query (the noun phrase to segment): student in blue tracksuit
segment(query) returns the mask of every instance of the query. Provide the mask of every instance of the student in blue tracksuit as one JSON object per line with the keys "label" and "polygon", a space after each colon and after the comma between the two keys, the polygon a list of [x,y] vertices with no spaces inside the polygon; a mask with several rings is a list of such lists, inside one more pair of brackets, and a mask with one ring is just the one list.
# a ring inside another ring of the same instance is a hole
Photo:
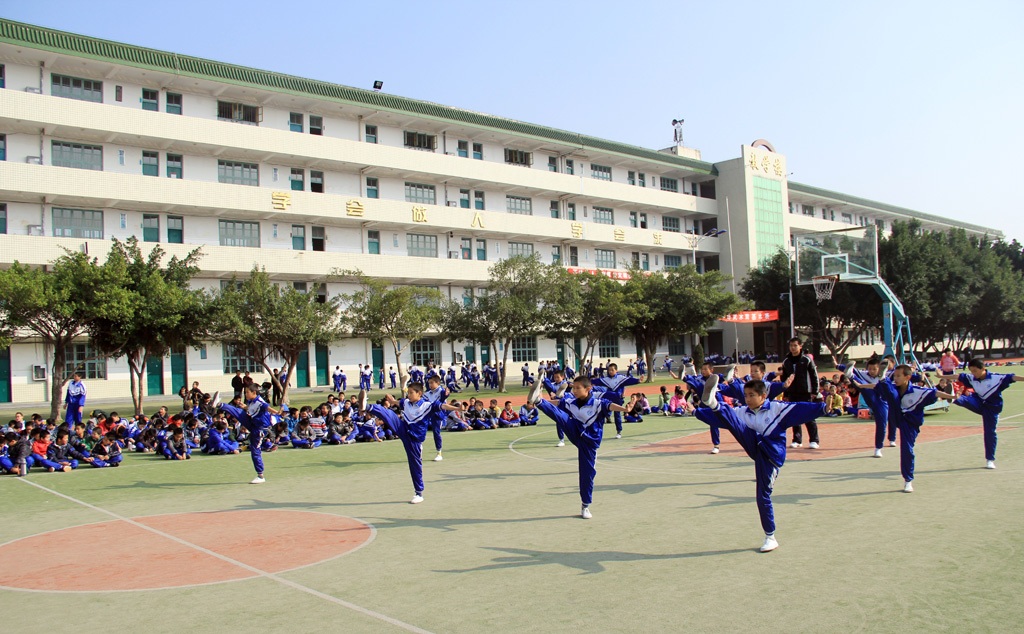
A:
{"label": "student in blue tracksuit", "polygon": [[[447,421],[447,412],[443,409],[431,414],[428,418],[428,427],[432,433],[435,446],[437,453],[433,461],[442,461],[442,439],[441,432],[446,425]],[[423,395],[425,399],[432,403],[445,403],[448,396],[448,390],[440,384],[440,377],[436,374],[429,376],[427,383],[428,390]]]}
{"label": "student in blue tracksuit", "polygon": [[[406,389],[406,398],[396,400],[389,393],[384,400],[388,406],[374,405],[367,406],[366,392],[360,392],[358,400],[360,414],[378,418],[393,430],[402,442],[405,449],[415,492],[411,504],[417,504],[423,501],[424,484],[422,474],[422,444],[425,439],[429,417],[443,410],[461,411],[461,406],[456,406],[441,402],[431,402],[424,398],[423,384],[413,383]],[[392,411],[391,407],[397,407],[398,413]]]}
{"label": "student in blue tracksuit", "polygon": [[336,368],[332,375],[334,390],[335,392],[339,392],[343,390],[342,385],[342,372],[340,366],[336,366]]}
{"label": "student in blue tracksuit", "polygon": [[82,377],[80,372],[74,372],[71,382],[68,384],[64,403],[66,408],[65,421],[70,427],[81,422],[86,398],[86,387],[81,379]]}
{"label": "student in blue tracksuit", "polygon": [[734,378],[726,384],[720,382],[718,387],[720,395],[727,396],[737,401],[741,402],[745,400],[745,395],[744,388],[747,381],[754,380],[760,380],[765,382],[767,391],[767,400],[774,400],[783,394],[788,385],[785,383],[774,381],[768,381],[765,377],[765,363],[761,361],[755,361],[751,363],[750,374],[743,379]]}
{"label": "student in blue tracksuit", "polygon": [[397,389],[397,374],[393,367],[394,366],[389,366],[390,389]]}
{"label": "student in blue tracksuit", "polygon": [[997,428],[999,416],[1003,408],[1002,392],[1016,381],[1023,381],[1024,377],[1011,374],[996,374],[987,371],[983,358],[973,358],[968,364],[968,373],[960,374],[958,381],[966,387],[974,390],[974,394],[963,394],[953,403],[982,416],[984,445],[988,469],[994,469],[997,440]]}
{"label": "student in blue tracksuit", "polygon": [[458,381],[456,380],[454,371],[450,371],[446,377],[445,386],[449,393],[458,393],[462,391],[458,384]]}
{"label": "student in blue tracksuit", "polygon": [[[606,393],[601,397],[617,405],[622,406],[624,402],[624,391],[627,386],[635,385],[640,382],[638,378],[617,373],[617,363],[608,363],[606,370],[606,374],[591,381],[594,386],[605,388]],[[622,416],[618,410],[613,410],[616,430],[616,438],[621,438],[622,428]]]}
{"label": "student in blue tracksuit", "polygon": [[[556,403],[546,401],[541,398],[542,382],[536,381],[528,394],[527,401],[535,404],[537,408],[553,420],[578,451],[580,493],[582,504],[581,516],[586,519],[593,517],[589,507],[592,501],[594,478],[596,474],[596,454],[603,438],[603,427],[610,412],[627,412],[628,408],[594,393],[591,381],[587,376],[581,375],[574,380],[571,390]],[[630,408],[638,398],[635,393],[629,403]]]}
{"label": "student in blue tracksuit", "polygon": [[382,366],[379,371],[378,382],[378,389],[382,390],[385,389],[385,372]]}
{"label": "student in blue tracksuit", "polygon": [[472,363],[470,369],[469,378],[474,387],[476,392],[479,392],[479,384],[480,374],[476,364]]}
{"label": "student in blue tracksuit", "polygon": [[[676,374],[669,369],[668,373],[673,378],[685,382],[695,394],[700,395],[704,393],[708,379],[713,375],[717,379],[716,383],[730,389],[730,394],[725,394],[731,397],[733,393],[732,385],[735,366],[731,366],[724,376],[713,373],[713,362],[706,361],[701,366],[700,375]],[[713,446],[711,454],[719,454],[720,432],[718,426],[712,422],[710,426],[710,433]]]}
{"label": "student in blue tracksuit", "polygon": [[[896,426],[894,422],[890,424],[888,403],[872,390],[863,390],[861,395],[872,414],[875,421],[875,446],[874,457],[881,458],[887,429],[890,446],[896,446]],[[843,374],[854,384],[861,384],[872,385],[886,379],[891,372],[892,362],[886,363],[886,370],[883,371],[879,357],[873,355],[867,360],[866,372],[855,368],[855,363],[850,363]]]}
{"label": "student in blue tracksuit", "polygon": [[[244,409],[225,404],[220,404],[219,409],[235,417],[249,434],[248,443],[256,475],[250,484],[261,484],[265,482],[264,473],[264,464],[262,458],[262,441],[264,436],[270,429],[272,425],[270,405],[258,395],[258,389],[254,383],[244,388],[244,397],[247,405]],[[219,391],[213,396],[213,407],[217,408],[219,401]]]}
{"label": "student in blue tracksuit", "polygon": [[756,500],[765,537],[761,552],[768,552],[778,547],[771,496],[773,486],[786,457],[786,430],[793,426],[803,424],[824,415],[826,411],[824,404],[779,402],[767,400],[767,387],[763,381],[753,380],[746,384],[744,392],[745,406],[733,408],[719,403],[716,394],[718,376],[713,374],[706,381],[702,401],[708,406],[695,409],[694,415],[705,424],[727,428],[755,463],[756,487]]}
{"label": "student in blue tracksuit", "polygon": [[519,411],[519,416],[521,425],[525,426],[537,424],[539,419],[539,409],[532,403],[528,402],[522,406]]}
{"label": "student in blue tracksuit", "polygon": [[885,401],[889,409],[889,421],[895,423],[900,433],[901,465],[901,474],[905,482],[903,492],[913,492],[913,485],[915,461],[914,446],[924,420],[924,410],[940,397],[950,400],[956,399],[954,395],[931,388],[923,388],[912,385],[913,369],[908,365],[897,365],[888,378],[873,384],[864,384],[852,383],[863,391],[874,391],[876,397]]}

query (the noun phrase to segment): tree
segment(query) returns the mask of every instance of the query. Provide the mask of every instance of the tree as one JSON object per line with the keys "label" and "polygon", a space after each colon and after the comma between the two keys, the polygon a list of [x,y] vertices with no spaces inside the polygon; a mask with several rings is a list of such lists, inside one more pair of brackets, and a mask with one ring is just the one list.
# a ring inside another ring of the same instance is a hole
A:
{"label": "tree", "polygon": [[294,372],[301,353],[309,350],[310,345],[329,345],[344,335],[339,308],[341,297],[327,298],[325,294],[299,292],[288,283],[282,287],[272,282],[265,270],[253,268],[248,279],[241,281],[235,279],[215,296],[211,305],[211,333],[214,338],[233,347],[237,353],[262,366],[283,398],[287,398],[288,384],[283,385],[273,374],[269,361],[272,356],[282,358],[290,373]]}
{"label": "tree", "polygon": [[342,298],[348,309],[343,323],[355,334],[364,336],[374,341],[389,341],[392,345],[401,385],[405,385],[408,375],[402,362],[403,347],[401,343],[404,339],[407,346],[423,337],[427,332],[437,329],[441,322],[442,313],[440,304],[441,295],[437,290],[412,286],[391,286],[388,281],[366,276],[358,271],[349,272],[339,271],[336,275],[355,279],[361,289]]}
{"label": "tree", "polygon": [[208,328],[207,300],[204,291],[191,289],[188,282],[200,272],[197,262],[201,256],[201,248],[194,249],[183,260],[173,256],[163,267],[164,250],[156,245],[144,255],[137,239],[133,235],[124,243],[115,238],[105,266],[111,279],[119,279],[127,294],[125,309],[106,317],[98,317],[89,324],[88,330],[93,345],[105,355],[114,358],[125,357],[129,366],[131,391],[135,414],[142,414],[144,395],[140,386],[150,357],[162,358],[174,348],[199,346]]}
{"label": "tree", "polygon": [[9,269],[0,271],[0,328],[12,342],[36,337],[53,353],[50,377],[50,418],[59,418],[63,386],[70,377],[66,371],[66,347],[87,332],[90,322],[98,317],[109,318],[119,315],[127,321],[134,318],[126,290],[122,287],[122,273],[111,268],[99,266],[95,258],[91,259],[84,253],[68,251],[47,267],[31,268],[16,261]]}
{"label": "tree", "polygon": [[581,360],[592,359],[601,339],[609,335],[625,332],[630,312],[624,300],[625,296],[622,283],[599,273],[569,273],[565,268],[557,268],[558,273],[549,277],[548,284],[554,289],[549,301],[557,305],[553,315],[555,322],[551,326],[549,335],[583,339],[585,347]]}

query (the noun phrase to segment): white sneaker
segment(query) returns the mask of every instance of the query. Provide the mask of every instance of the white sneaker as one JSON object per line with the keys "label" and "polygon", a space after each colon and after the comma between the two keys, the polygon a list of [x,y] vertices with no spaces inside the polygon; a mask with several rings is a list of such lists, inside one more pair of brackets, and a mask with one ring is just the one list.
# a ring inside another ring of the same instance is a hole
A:
{"label": "white sneaker", "polygon": [[622,438],[622,434],[621,433],[617,433],[616,436],[617,439],[621,439]]}
{"label": "white sneaker", "polygon": [[912,483],[913,482],[907,481],[903,489],[903,492],[908,493],[913,492],[914,489]]}
{"label": "white sneaker", "polygon": [[424,499],[422,495],[418,493],[416,493],[409,503],[413,504],[417,504],[422,503]]}
{"label": "white sneaker", "polygon": [[561,384],[557,391],[556,391],[554,396],[556,400],[560,400],[564,395],[568,387],[568,382]]}
{"label": "white sneaker", "polygon": [[851,361],[843,372],[843,375],[848,379],[852,380],[852,376],[856,365],[856,362]]}
{"label": "white sneaker", "polygon": [[873,457],[878,458],[884,457],[883,456],[881,447],[877,449],[875,449],[873,456]]}
{"label": "white sneaker", "polygon": [[211,404],[212,408],[216,409],[221,402],[220,393],[221,392],[217,391],[212,395]]}
{"label": "white sneaker", "polygon": [[527,402],[537,404],[541,399],[541,392],[543,388],[543,384],[542,380],[538,378],[532,385],[529,390],[527,396]]}
{"label": "white sneaker", "polygon": [[799,443],[793,442],[790,444],[790,448],[800,448],[801,446],[801,444]]}
{"label": "white sneaker", "polygon": [[265,479],[262,475],[257,475],[254,479],[250,481],[250,484],[260,484],[265,483]]}
{"label": "white sneaker", "polygon": [[359,413],[361,414],[366,411],[368,404],[368,394],[366,389],[360,389],[357,399],[357,408]]}
{"label": "white sneaker", "polygon": [[713,454],[718,454],[719,452],[720,451],[718,446],[714,446],[710,453]]}
{"label": "white sneaker", "polygon": [[588,506],[583,506],[582,509],[581,513],[581,517],[584,519],[590,519],[592,518],[592,514]]}
{"label": "white sneaker", "polygon": [[986,469],[996,469],[996,465],[994,460],[988,460],[986,464]]}
{"label": "white sneaker", "polygon": [[433,461],[438,462],[443,460],[443,458],[441,452],[438,452],[436,456],[433,460]]}
{"label": "white sneaker", "polygon": [[892,447],[897,447],[897,442],[894,440],[890,441],[889,442],[889,446]]}
{"label": "white sneaker", "polygon": [[769,552],[778,548],[778,543],[774,535],[769,535],[771,536],[766,536],[763,544],[760,548],[760,552]]}
{"label": "white sneaker", "polygon": [[565,445],[565,444],[564,440],[560,440],[557,444],[556,446],[559,447],[564,447]]}
{"label": "white sneaker", "polygon": [[712,374],[706,380],[702,396],[702,400],[709,408],[713,410],[718,408],[718,401],[716,397],[718,382],[718,375]]}
{"label": "white sneaker", "polygon": [[730,364],[727,369],[726,373],[724,375],[724,383],[727,384],[731,382],[735,375],[736,368],[736,364]]}
{"label": "white sneaker", "polygon": [[809,444],[809,448],[811,449],[815,449],[819,448],[819,444],[816,442],[810,442]]}

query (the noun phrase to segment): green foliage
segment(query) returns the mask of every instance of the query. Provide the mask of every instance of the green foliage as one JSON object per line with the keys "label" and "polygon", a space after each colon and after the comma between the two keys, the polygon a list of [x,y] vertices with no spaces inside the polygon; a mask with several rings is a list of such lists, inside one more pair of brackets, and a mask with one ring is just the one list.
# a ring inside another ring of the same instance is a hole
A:
{"label": "green foliage", "polygon": [[590,272],[573,274],[560,267],[553,270],[547,281],[552,295],[550,301],[558,305],[552,316],[555,321],[547,335],[568,338],[580,338],[584,343],[584,352],[580,361],[592,360],[593,355],[602,337],[623,332],[628,324],[630,310],[625,301],[623,284],[604,275]]}
{"label": "green foliage", "polygon": [[699,343],[694,346],[693,351],[693,363],[695,368],[699,369],[702,367],[705,360],[705,354],[704,349],[702,344]]}

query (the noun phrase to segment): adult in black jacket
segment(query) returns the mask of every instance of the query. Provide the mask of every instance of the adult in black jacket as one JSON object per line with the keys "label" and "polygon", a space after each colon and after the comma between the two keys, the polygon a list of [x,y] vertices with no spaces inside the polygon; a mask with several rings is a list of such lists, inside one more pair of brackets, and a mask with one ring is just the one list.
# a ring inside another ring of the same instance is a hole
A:
{"label": "adult in black jacket", "polygon": [[[813,359],[804,354],[800,340],[794,337],[788,341],[789,353],[783,362],[783,371],[780,379],[785,382],[790,376],[794,376],[793,381],[784,393],[785,400],[791,402],[809,402],[817,400],[819,384],[818,376]],[[818,448],[819,444],[818,428],[816,422],[808,422],[807,426],[811,449]],[[791,447],[800,447],[802,443],[802,427],[798,425],[793,427],[793,438]]]}

